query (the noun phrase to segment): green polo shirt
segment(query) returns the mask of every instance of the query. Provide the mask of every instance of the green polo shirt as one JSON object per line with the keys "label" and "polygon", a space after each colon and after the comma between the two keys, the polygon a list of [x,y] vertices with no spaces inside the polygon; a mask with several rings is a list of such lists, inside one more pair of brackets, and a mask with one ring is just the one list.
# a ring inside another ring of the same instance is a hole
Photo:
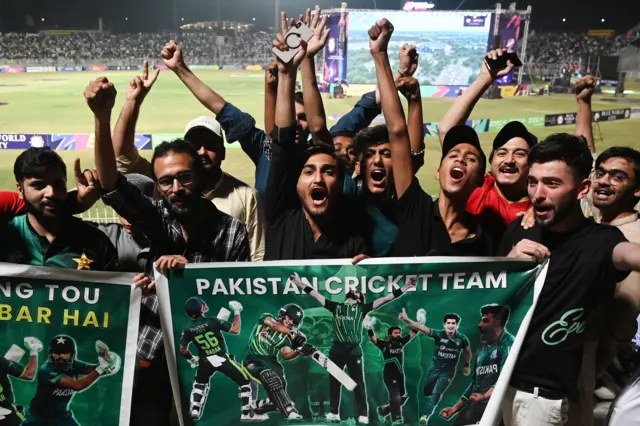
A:
{"label": "green polo shirt", "polygon": [[11,221],[0,224],[0,262],[34,265],[68,269],[105,271],[114,270],[117,265],[117,253],[114,247],[106,235],[96,228],[75,217],[68,217],[59,234],[51,243],[44,237],[37,234],[30,225],[26,214],[14,217]]}

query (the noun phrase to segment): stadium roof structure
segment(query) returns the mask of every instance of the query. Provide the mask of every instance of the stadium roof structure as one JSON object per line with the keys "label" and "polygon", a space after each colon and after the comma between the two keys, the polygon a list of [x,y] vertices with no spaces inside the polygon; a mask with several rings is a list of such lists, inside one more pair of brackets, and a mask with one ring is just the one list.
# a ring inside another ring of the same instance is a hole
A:
{"label": "stadium roof structure", "polygon": [[229,30],[242,30],[246,31],[251,29],[255,26],[252,24],[234,21],[201,21],[185,24],[180,26],[180,29],[185,30],[212,30],[216,29]]}

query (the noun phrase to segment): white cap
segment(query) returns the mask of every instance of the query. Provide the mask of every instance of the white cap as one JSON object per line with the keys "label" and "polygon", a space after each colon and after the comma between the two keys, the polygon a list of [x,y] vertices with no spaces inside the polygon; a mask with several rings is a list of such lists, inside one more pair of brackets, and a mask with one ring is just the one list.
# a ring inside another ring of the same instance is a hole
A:
{"label": "white cap", "polygon": [[202,127],[207,129],[211,131],[215,134],[224,139],[220,123],[215,119],[211,117],[206,116],[202,116],[193,120],[187,124],[185,131],[185,135],[191,130],[198,127]]}

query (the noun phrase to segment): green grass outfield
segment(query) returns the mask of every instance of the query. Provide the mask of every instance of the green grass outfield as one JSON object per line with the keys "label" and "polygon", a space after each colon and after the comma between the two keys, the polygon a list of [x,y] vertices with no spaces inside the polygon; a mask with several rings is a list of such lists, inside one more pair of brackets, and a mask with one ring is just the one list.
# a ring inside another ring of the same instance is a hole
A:
{"label": "green grass outfield", "polygon": [[[0,73],[0,133],[93,133],[93,118],[81,94],[89,80],[105,73],[119,91],[113,118],[114,124],[123,102],[128,82],[137,73],[132,71],[116,71],[100,73],[87,72],[69,73]],[[191,119],[208,113],[170,71],[163,71],[156,85],[145,101],[137,128],[137,133],[180,133]],[[263,124],[264,101],[263,72],[237,71],[200,71],[199,76],[229,101],[255,117],[259,127]],[[529,116],[576,111],[574,96],[554,95],[550,97],[508,98],[500,100],[481,100],[472,114],[473,119]],[[609,146],[622,145],[640,148],[640,120],[624,120],[600,125],[601,135],[596,131],[597,147],[599,151]],[[434,178],[440,157],[438,139],[430,136],[427,140],[426,164],[418,174],[423,186],[429,193],[437,193],[438,183]],[[254,166],[240,149],[229,149],[223,169],[250,184],[254,183]],[[0,151],[0,190],[12,190],[16,187],[11,168],[19,151]],[[438,122],[454,101],[450,98],[430,99],[423,99],[425,122]],[[344,100],[324,99],[327,115],[346,113],[359,98],[355,96]],[[73,158],[80,157],[84,167],[93,167],[93,153],[62,151],[62,155],[71,170]],[[593,110],[617,109],[640,104],[603,102],[604,95],[596,97]],[[573,132],[571,125],[534,130],[538,137],[542,138],[555,132]],[[494,134],[479,134],[487,154]]]}

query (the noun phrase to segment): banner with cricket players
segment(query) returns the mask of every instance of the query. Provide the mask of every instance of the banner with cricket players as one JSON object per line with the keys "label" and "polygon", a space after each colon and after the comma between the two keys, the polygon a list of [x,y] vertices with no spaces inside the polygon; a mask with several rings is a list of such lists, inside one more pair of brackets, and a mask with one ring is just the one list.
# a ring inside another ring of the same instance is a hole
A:
{"label": "banner with cricket players", "polygon": [[0,424],[4,426],[129,426],[131,397],[140,308],[140,292],[132,289],[133,274],[67,270],[0,263],[0,367]]}
{"label": "banner with cricket players", "polygon": [[247,421],[278,425],[296,420],[305,424],[410,424],[447,425],[492,424],[526,329],[534,299],[534,283],[543,283],[546,268],[529,262],[474,258],[371,259],[355,266],[347,260],[192,265],[168,277],[155,273],[173,389],[183,425],[238,425]]}

